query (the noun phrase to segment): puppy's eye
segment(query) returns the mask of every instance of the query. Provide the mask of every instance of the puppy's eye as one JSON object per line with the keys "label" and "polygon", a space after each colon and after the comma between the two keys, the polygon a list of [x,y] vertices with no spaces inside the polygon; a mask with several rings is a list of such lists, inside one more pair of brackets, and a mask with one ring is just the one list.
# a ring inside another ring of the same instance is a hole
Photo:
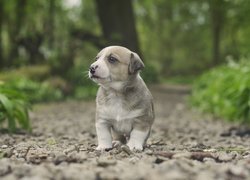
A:
{"label": "puppy's eye", "polygon": [[108,58],[109,63],[113,64],[118,61],[116,58],[110,55]]}
{"label": "puppy's eye", "polygon": [[95,60],[96,62],[99,58],[97,55],[95,58]]}

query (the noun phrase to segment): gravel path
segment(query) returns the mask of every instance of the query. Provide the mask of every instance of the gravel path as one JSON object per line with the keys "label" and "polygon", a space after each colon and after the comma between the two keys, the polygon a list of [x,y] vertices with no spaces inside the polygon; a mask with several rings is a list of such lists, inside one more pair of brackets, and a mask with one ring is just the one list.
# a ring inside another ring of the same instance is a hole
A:
{"label": "gravel path", "polygon": [[94,126],[95,102],[67,102],[42,105],[36,106],[31,115],[33,127],[33,133],[29,135],[23,133],[11,135],[1,132],[0,135],[0,179],[7,179],[12,180],[19,179],[27,180],[86,179],[146,179],[151,180],[170,179],[195,179],[199,180],[220,179],[250,179],[250,130],[245,127],[229,124],[223,121],[217,121],[207,117],[202,116],[187,108],[185,101],[188,94],[188,89],[180,87],[169,87],[155,86],[151,88],[155,101],[156,118],[151,136],[148,141],[148,144],[143,153],[134,153],[128,150],[126,146],[119,147],[108,152],[100,153],[95,151],[96,143],[96,138]]}

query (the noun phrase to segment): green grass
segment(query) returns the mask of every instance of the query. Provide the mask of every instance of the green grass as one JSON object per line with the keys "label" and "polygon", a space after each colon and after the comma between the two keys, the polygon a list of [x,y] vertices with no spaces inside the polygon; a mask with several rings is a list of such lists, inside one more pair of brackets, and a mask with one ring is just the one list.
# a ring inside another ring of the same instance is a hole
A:
{"label": "green grass", "polygon": [[18,124],[21,128],[22,128],[28,131],[31,131],[31,129],[28,112],[30,106],[25,97],[23,94],[17,91],[10,89],[6,87],[5,88],[3,84],[1,85],[0,86],[0,126],[3,126],[7,121],[9,133],[10,132],[15,132],[17,129]]}
{"label": "green grass", "polygon": [[192,93],[191,97],[191,101],[192,105],[196,107],[203,112],[211,113],[218,117],[231,121],[235,121],[250,124],[250,59],[242,59],[238,64],[232,61],[227,64],[213,69],[205,73],[195,82]]}
{"label": "green grass", "polygon": [[52,86],[47,82],[46,81],[42,82],[40,82],[25,78],[17,78],[10,81],[6,82],[5,81],[5,86],[16,91],[21,92],[26,95],[26,97],[29,101],[33,103],[42,102],[54,101],[61,100],[63,97],[61,90]]}

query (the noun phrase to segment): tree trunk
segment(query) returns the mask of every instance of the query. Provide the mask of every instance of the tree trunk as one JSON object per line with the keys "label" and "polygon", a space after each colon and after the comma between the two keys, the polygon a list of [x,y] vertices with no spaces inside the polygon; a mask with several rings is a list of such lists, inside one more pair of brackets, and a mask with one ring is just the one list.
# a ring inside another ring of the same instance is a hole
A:
{"label": "tree trunk", "polygon": [[3,18],[4,12],[3,14],[3,9],[4,1],[0,0],[0,68],[1,70],[4,66],[4,62],[3,49],[2,36],[2,32]]}
{"label": "tree trunk", "polygon": [[218,65],[221,61],[221,48],[220,46],[221,42],[221,38],[222,30],[224,22],[224,17],[225,11],[224,13],[225,5],[225,4],[223,0],[211,0],[210,3],[211,24],[212,32],[212,62],[213,66]]}
{"label": "tree trunk", "polygon": [[167,0],[169,1],[162,2],[156,5],[156,6],[158,13],[157,24],[158,22],[157,29],[157,34],[161,35],[162,34],[166,33],[166,28],[168,29],[168,33],[170,34],[167,38],[163,38],[159,43],[159,47],[158,47],[161,53],[157,59],[161,59],[162,63],[162,73],[165,75],[169,75],[173,72],[171,72],[171,67],[173,63],[174,59],[174,38],[176,31],[175,27],[173,25],[173,15],[174,9],[172,0]]}
{"label": "tree trunk", "polygon": [[54,46],[54,20],[56,4],[55,5],[56,1],[54,0],[50,0],[49,3],[49,11],[48,26],[48,45],[51,50]]}
{"label": "tree trunk", "polygon": [[11,44],[11,51],[8,60],[7,65],[9,66],[13,66],[11,65],[15,64],[15,61],[18,56],[18,42],[20,34],[21,27],[23,26],[25,15],[25,9],[27,1],[28,0],[20,0],[16,1],[16,8],[15,6],[16,11],[15,18],[15,22],[12,28],[13,29],[10,29],[11,32],[10,36]]}
{"label": "tree trunk", "polygon": [[132,1],[130,0],[96,0],[96,4],[97,10],[98,15],[102,29],[103,35],[107,42],[105,43],[108,45],[119,45],[124,46],[140,54],[140,51],[138,41],[135,24],[135,19],[133,11]]}

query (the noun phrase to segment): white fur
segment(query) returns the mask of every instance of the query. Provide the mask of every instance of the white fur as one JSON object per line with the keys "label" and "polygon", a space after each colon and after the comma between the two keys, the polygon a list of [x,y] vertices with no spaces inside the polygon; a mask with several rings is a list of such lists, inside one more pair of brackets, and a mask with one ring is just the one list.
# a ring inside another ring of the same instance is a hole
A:
{"label": "white fur", "polygon": [[101,119],[109,119],[114,120],[111,122],[113,127],[116,131],[128,134],[131,132],[133,120],[142,115],[143,115],[143,110],[141,109],[132,110],[128,110],[124,108],[122,102],[120,98],[115,96],[116,95],[111,95],[109,104],[101,109],[99,112],[101,114],[99,114]]}
{"label": "white fur", "polygon": [[143,150],[143,145],[145,141],[145,140],[147,137],[149,132],[147,131],[140,131],[135,129],[131,132],[130,137],[130,138],[127,144],[131,150],[135,149],[136,150]]}
{"label": "white fur", "polygon": [[96,68],[96,70],[95,75],[100,77],[101,78],[105,79],[106,78],[110,77],[110,72],[108,67],[106,63],[105,62],[105,57],[104,55],[100,57],[99,58],[99,59],[92,64],[91,67],[95,67],[98,66],[98,68]]}
{"label": "white fur", "polygon": [[100,121],[96,123],[96,127],[98,140],[98,148],[97,146],[96,150],[103,150],[112,148],[112,138],[110,132],[110,128],[106,122],[104,121]]}
{"label": "white fur", "polygon": [[106,88],[111,88],[116,90],[119,91],[124,87],[124,82],[118,81],[114,82],[111,82],[107,85],[103,85],[105,89]]}

